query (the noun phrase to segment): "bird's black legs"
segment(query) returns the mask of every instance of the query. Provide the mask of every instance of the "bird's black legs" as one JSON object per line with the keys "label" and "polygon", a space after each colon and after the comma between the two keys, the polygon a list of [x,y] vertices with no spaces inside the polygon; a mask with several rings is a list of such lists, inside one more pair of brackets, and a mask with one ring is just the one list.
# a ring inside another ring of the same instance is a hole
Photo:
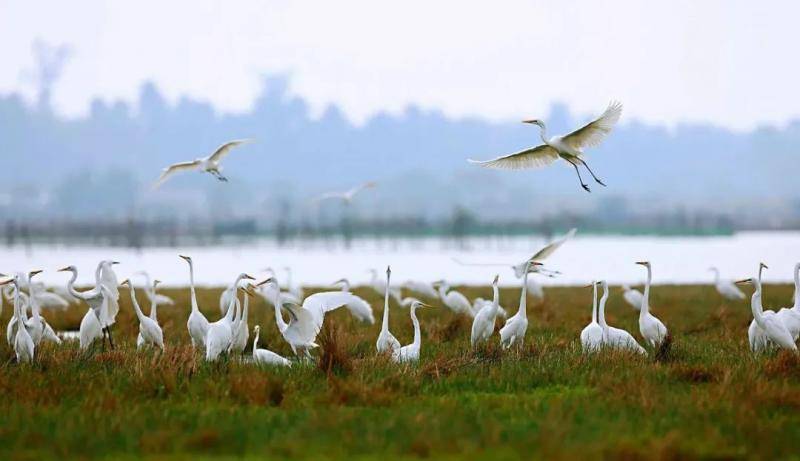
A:
{"label": "bird's black legs", "polygon": [[111,332],[111,328],[110,326],[106,326],[105,329],[105,331],[107,335],[111,350],[114,350],[114,345],[112,336]]}
{"label": "bird's black legs", "polygon": [[581,177],[577,164],[572,162],[573,161],[569,161],[570,165],[571,163],[575,169],[581,185],[587,192],[591,192],[587,184],[584,183]]}
{"label": "bird's black legs", "polygon": [[594,180],[599,184],[605,187],[606,185],[598,178],[595,175],[586,162],[582,159],[578,157],[577,160],[583,164],[590,173]]}
{"label": "bird's black legs", "polygon": [[211,172],[219,181],[224,182],[228,182],[228,179],[224,176],[218,171],[214,170],[211,170]]}

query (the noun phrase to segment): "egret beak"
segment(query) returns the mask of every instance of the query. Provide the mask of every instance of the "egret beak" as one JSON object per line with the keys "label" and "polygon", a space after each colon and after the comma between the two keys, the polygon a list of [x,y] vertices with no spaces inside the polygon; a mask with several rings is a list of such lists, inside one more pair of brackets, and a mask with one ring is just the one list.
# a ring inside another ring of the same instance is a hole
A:
{"label": "egret beak", "polygon": [[157,279],[156,278],[153,282],[153,285],[154,287],[162,283],[162,281]]}
{"label": "egret beak", "polygon": [[256,297],[256,293],[252,291],[253,290],[249,287],[239,287],[239,289],[248,295],[252,297]]}
{"label": "egret beak", "polygon": [[254,284],[256,285],[253,286],[258,287],[259,287],[265,284],[271,280],[272,280],[271,276],[270,278],[265,279],[260,282]]}
{"label": "egret beak", "polygon": [[177,255],[181,258],[187,261],[189,261],[192,259],[188,256],[182,255]]}
{"label": "egret beak", "polygon": [[254,280],[256,279],[252,276],[248,274],[244,274],[244,279],[253,280]]}
{"label": "egret beak", "polygon": [[110,264],[113,265],[117,265],[121,263],[118,261],[111,261]]}
{"label": "egret beak", "polygon": [[496,274],[493,280],[493,284],[497,284],[499,281],[499,274]]}
{"label": "egret beak", "polygon": [[529,119],[525,120],[522,120],[522,123],[531,124],[538,124],[539,122],[539,120],[537,119]]}
{"label": "egret beak", "polygon": [[741,280],[735,282],[735,284],[740,285],[738,284],[743,284],[752,283],[752,278],[750,278]]}
{"label": "egret beak", "polygon": [[34,276],[44,271],[42,270],[32,270],[34,271],[30,271],[28,275],[29,275],[29,278]]}
{"label": "egret beak", "polygon": [[8,278],[8,279],[1,281],[0,282],[0,286],[9,284],[10,283],[14,281],[14,279],[12,278]]}
{"label": "egret beak", "polygon": [[347,282],[347,279],[342,278],[332,283],[334,286],[339,284],[343,284]]}
{"label": "egret beak", "polygon": [[645,266],[649,265],[649,262],[645,261],[638,261],[640,262],[635,262],[635,264]]}
{"label": "egret beak", "polygon": [[769,268],[765,263],[761,262],[760,264],[760,268],[761,267],[765,269],[769,269]]}
{"label": "egret beak", "polygon": [[588,288],[592,287],[597,283],[595,282],[592,283],[588,285],[584,286],[582,287],[584,288]]}
{"label": "egret beak", "polygon": [[57,270],[57,272],[66,272],[71,270],[69,266],[65,267],[64,267]]}
{"label": "egret beak", "polygon": [[128,279],[123,280],[120,284],[120,286],[122,285],[126,285],[126,284],[130,285],[130,280]]}

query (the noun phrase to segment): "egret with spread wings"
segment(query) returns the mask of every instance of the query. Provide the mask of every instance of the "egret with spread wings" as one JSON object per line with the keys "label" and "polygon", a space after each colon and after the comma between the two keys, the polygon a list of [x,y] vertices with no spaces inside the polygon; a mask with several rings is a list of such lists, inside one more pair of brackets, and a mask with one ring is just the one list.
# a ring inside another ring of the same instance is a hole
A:
{"label": "egret with spread wings", "polygon": [[540,134],[543,144],[508,155],[485,161],[471,160],[467,161],[487,168],[511,170],[541,168],[551,164],[560,158],[567,162],[574,167],[582,187],[590,193],[588,185],[582,180],[578,166],[583,165],[598,184],[605,185],[593,172],[583,158],[584,154],[583,148],[598,146],[610,132],[621,116],[622,104],[617,102],[612,102],[601,116],[581,128],[563,136],[555,136],[547,138],[545,123],[539,119],[526,120],[522,122],[539,126],[541,130]]}
{"label": "egret with spread wings", "polygon": [[248,139],[230,141],[222,145],[218,148],[209,156],[189,161],[176,163],[165,168],[153,188],[158,188],[170,177],[177,173],[185,171],[198,171],[210,173],[220,181],[227,182],[227,178],[221,174],[222,168],[220,164],[223,158],[229,154],[232,148],[251,141]]}
{"label": "egret with spread wings", "polygon": [[313,199],[312,203],[316,204],[322,201],[333,199],[341,200],[346,204],[350,204],[357,194],[366,189],[370,189],[376,186],[376,182],[366,182],[366,183],[356,186],[344,192],[329,192],[321,194]]}

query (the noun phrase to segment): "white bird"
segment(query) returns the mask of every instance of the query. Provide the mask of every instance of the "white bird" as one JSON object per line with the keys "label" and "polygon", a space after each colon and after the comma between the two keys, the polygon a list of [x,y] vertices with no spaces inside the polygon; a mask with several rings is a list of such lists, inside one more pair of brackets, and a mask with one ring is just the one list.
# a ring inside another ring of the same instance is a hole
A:
{"label": "white bird", "polygon": [[[134,286],[128,278],[122,282],[122,285],[127,285],[130,292],[131,302],[134,310],[139,321],[139,335],[143,341],[142,345],[150,345],[155,346],[164,351],[163,331],[156,321],[149,317],[145,316],[140,307],[136,298]],[[137,340],[137,348],[140,347]]]}
{"label": "white bird", "polygon": [[377,184],[374,182],[367,182],[342,192],[327,192],[319,195],[311,201],[316,204],[322,201],[333,199],[341,200],[348,205],[352,202],[355,196],[364,190],[374,188]]}
{"label": "white bird", "polygon": [[392,354],[401,347],[400,343],[392,334],[389,330],[389,308],[390,284],[391,270],[389,266],[387,266],[386,275],[386,282],[384,285],[384,307],[381,330],[376,343],[376,348],[378,353],[392,352]]}
{"label": "white bird", "polygon": [[518,312],[513,316],[507,319],[505,324],[500,331],[501,344],[503,348],[507,349],[513,346],[521,347],[523,344],[528,325],[526,306],[527,302],[527,284],[528,274],[534,266],[541,266],[540,262],[528,260],[524,269],[521,294]]}
{"label": "white bird", "polygon": [[156,292],[156,284],[152,283],[149,273],[145,271],[139,271],[135,274],[142,275],[145,279],[144,291],[151,304],[157,304],[160,306],[173,306],[176,302],[170,297]]}
{"label": "white bird", "polygon": [[[748,328],[748,339],[752,352],[757,353],[767,350],[771,345],[769,338],[764,330],[760,328],[754,317]],[[763,270],[768,267],[763,263],[759,263],[758,280],[760,283]],[[762,315],[766,317],[776,316],[775,312],[771,310],[762,310]]]}
{"label": "white bird", "polygon": [[410,307],[410,317],[411,317],[414,329],[413,343],[402,347],[393,351],[392,360],[398,363],[418,362],[419,358],[421,346],[421,337],[420,324],[416,314],[416,310],[421,307],[431,307],[419,301],[413,301]]}
{"label": "white bird", "polygon": [[[765,334],[769,341],[784,349],[792,350],[796,355],[798,350],[791,333],[775,314],[769,315],[763,309],[761,298],[762,294],[761,275],[760,273],[762,268],[768,268],[762,263],[760,264],[759,277],[738,281],[737,284],[749,283],[755,285],[755,290],[751,298],[751,308],[754,319],[758,326]],[[751,347],[753,346],[752,337],[751,339]],[[754,348],[754,353],[759,351]]]}
{"label": "white bird", "polygon": [[[14,278],[18,281],[13,285],[14,297],[14,311],[7,325],[7,341],[9,345],[13,347],[15,339],[17,335],[17,328],[21,323],[33,340],[35,346],[38,346],[43,336],[45,327],[45,323],[40,315],[40,309],[35,298],[25,294],[20,288],[26,281],[29,288],[34,276],[42,271],[39,270],[29,272],[27,276],[22,273],[17,273],[9,282],[9,285]],[[22,317],[17,317],[16,303],[20,302],[22,306]],[[32,316],[28,319],[27,312],[29,306]]]}
{"label": "white bird", "polygon": [[260,326],[256,325],[254,329],[253,356],[253,361],[258,364],[263,365],[268,365],[291,366],[291,362],[287,359],[267,349],[261,349],[257,347],[258,345],[260,333]]}
{"label": "white bird", "polygon": [[499,279],[499,275],[495,275],[492,283],[493,299],[491,303],[485,305],[475,314],[471,331],[471,344],[474,348],[478,343],[486,341],[490,338],[494,331],[495,327],[496,318],[499,312],[499,290],[498,285]]}
{"label": "white bird", "polygon": [[348,278],[344,278],[334,282],[334,286],[341,285],[341,291],[351,295],[351,299],[345,306],[357,320],[371,324],[375,323],[374,314],[372,308],[368,302],[362,298],[351,293],[350,289],[351,287]]}
{"label": "white bird", "polygon": [[189,264],[190,283],[191,303],[191,312],[187,321],[187,329],[190,336],[192,347],[195,348],[199,345],[205,347],[207,334],[209,326],[209,322],[199,309],[196,294],[194,281],[193,262],[191,257],[183,255],[178,255]]}
{"label": "white bird", "polygon": [[776,315],[781,320],[792,335],[793,338],[796,342],[800,333],[800,263],[797,263],[794,268],[794,281],[795,285],[794,300],[794,305],[790,308],[781,308]]}
{"label": "white bird", "polygon": [[[206,336],[206,361],[212,362],[217,360],[221,354],[226,354],[230,352],[232,347],[234,322],[233,322],[238,300],[235,296],[231,301],[225,314],[222,318],[217,321],[209,323],[208,330]],[[251,280],[254,278],[244,272],[237,277],[237,281],[245,279]]]}
{"label": "white bird", "polygon": [[401,290],[395,287],[392,287],[383,281],[383,279],[378,276],[378,271],[375,269],[368,269],[371,275],[371,279],[369,285],[374,291],[380,295],[383,295],[386,290],[387,285],[389,288],[389,295],[394,299],[396,303],[400,304],[402,301]]}
{"label": "white bird", "polygon": [[[473,299],[472,308],[473,317],[479,313],[481,309],[488,305],[492,305],[492,301],[480,297]],[[507,312],[502,305],[498,305],[498,310],[497,315],[505,320],[508,316]],[[405,298],[403,301],[403,305],[407,307],[411,305],[406,303],[409,298]],[[529,286],[528,284],[530,294],[530,283]]]}
{"label": "white bird", "polygon": [[436,282],[433,284],[438,287],[439,296],[443,304],[453,312],[459,314],[467,314],[473,317],[472,305],[465,295],[455,290],[451,290],[448,284],[443,280]]}
{"label": "white bird", "polygon": [[[98,264],[95,274],[95,288],[80,293],[75,289],[74,284],[77,278],[77,268],[73,266],[68,266],[58,270],[62,272],[71,272],[72,276],[67,283],[67,288],[71,295],[86,302],[89,307],[81,322],[79,331],[80,349],[86,349],[97,339],[104,338],[104,331],[107,335],[112,348],[113,344],[108,326],[111,312],[118,312],[118,289],[112,292],[105,281],[104,283],[102,274],[105,266],[109,266],[118,263],[114,261],[102,261]],[[111,276],[106,276],[106,280],[110,280]]]}
{"label": "white bird", "polygon": [[294,285],[292,277],[292,271],[291,267],[286,266],[284,269],[287,275],[286,284],[286,291],[292,295],[298,300],[302,300],[304,295],[304,291],[300,285]]}
{"label": "white bird", "polygon": [[0,283],[4,285],[9,283],[13,283],[15,288],[15,295],[14,302],[15,316],[23,327],[18,327],[16,332],[13,345],[16,357],[18,363],[23,363],[30,362],[34,359],[35,349],[34,343],[28,331],[24,326],[26,315],[20,297],[20,278],[18,273],[13,279],[6,280]]}
{"label": "white bird", "polygon": [[221,315],[224,315],[227,311],[229,305],[236,298],[237,294],[237,290],[240,286],[244,278],[238,278],[244,276],[248,274],[240,274],[235,280],[233,284],[228,287],[222,292],[220,296],[219,307]]}
{"label": "white bird", "polygon": [[722,280],[720,277],[720,270],[716,267],[712,267],[708,269],[714,273],[714,285],[719,294],[725,298],[731,300],[741,300],[745,299],[745,294],[730,280]]}
{"label": "white bird", "polygon": [[[291,303],[283,303],[280,298],[279,283],[275,277],[270,277],[262,283],[273,285],[275,289],[273,303],[275,311],[275,320],[279,331],[285,340],[291,346],[294,355],[300,357],[301,352],[308,361],[312,358],[310,350],[319,346],[315,342],[316,337],[319,332],[318,323],[321,327],[321,321],[319,317],[302,306]],[[288,312],[290,319],[288,323],[283,319],[281,309],[285,309]]]}
{"label": "white bird", "polygon": [[[237,315],[237,317],[233,323],[232,332],[233,335],[231,348],[232,352],[238,352],[243,354],[244,350],[249,339],[249,328],[248,324],[249,312],[249,307],[250,297],[256,295],[249,286],[239,288],[244,297],[241,308],[241,315]],[[238,314],[239,304],[237,302],[237,314]]]}
{"label": "white bird", "polygon": [[624,300],[636,310],[638,311],[640,310],[643,298],[643,294],[638,290],[634,289],[627,285],[622,285],[623,295]]}
{"label": "white bird", "polygon": [[578,166],[582,164],[598,184],[605,186],[603,182],[597,178],[583,158],[584,154],[583,148],[598,146],[611,131],[620,118],[622,111],[622,105],[617,102],[612,102],[601,116],[584,126],[566,135],[547,138],[545,123],[537,119],[523,121],[523,122],[539,126],[541,130],[540,134],[543,144],[508,155],[485,161],[469,160],[468,161],[487,168],[511,170],[526,169],[536,169],[548,166],[560,158],[573,166],[577,174],[581,185],[586,191],[590,192],[588,185],[583,182]]}
{"label": "white bird", "polygon": [[[148,317],[158,324],[157,312],[158,304],[158,296],[150,298],[151,303],[150,312]],[[137,349],[143,347],[145,344],[145,340],[140,331],[137,337]],[[152,286],[148,288],[154,293],[155,293],[156,288],[160,281],[156,279],[152,282]],[[149,289],[145,288],[146,292]],[[149,282],[149,276],[148,278],[148,284]]]}
{"label": "white bird", "polygon": [[438,293],[435,287],[431,284],[426,282],[409,280],[404,283],[401,287],[418,294],[430,298],[434,299],[438,297]]}
{"label": "white bird", "polygon": [[251,141],[248,139],[230,141],[220,146],[209,156],[190,161],[175,163],[163,169],[161,175],[155,184],[154,189],[159,187],[170,177],[177,173],[185,171],[193,171],[197,170],[211,174],[220,181],[227,182],[227,178],[221,174],[222,168],[220,164],[223,158],[229,154],[232,148]]}
{"label": "white bird", "polygon": [[580,339],[583,351],[586,352],[595,352],[601,348],[604,340],[604,330],[598,321],[597,310],[597,286],[598,282],[594,281],[590,285],[593,289],[593,297],[591,321],[580,333]]}
{"label": "white bird", "polygon": [[29,295],[34,298],[39,307],[45,309],[56,309],[63,310],[69,307],[69,301],[58,294],[52,292],[46,291],[43,285],[38,283],[29,283]]}
{"label": "white bird", "polygon": [[667,329],[663,323],[656,317],[650,313],[649,298],[652,276],[651,263],[648,261],[636,262],[636,264],[644,266],[647,270],[647,275],[639,317],[639,326],[641,335],[651,347],[657,348],[667,339],[668,333]]}
{"label": "white bird", "polygon": [[614,349],[629,350],[646,356],[647,352],[635,339],[630,333],[623,329],[612,327],[608,325],[605,319],[605,307],[609,294],[608,283],[604,280],[600,282],[603,288],[603,296],[601,297],[598,309],[598,319],[600,324],[604,331],[604,345]]}

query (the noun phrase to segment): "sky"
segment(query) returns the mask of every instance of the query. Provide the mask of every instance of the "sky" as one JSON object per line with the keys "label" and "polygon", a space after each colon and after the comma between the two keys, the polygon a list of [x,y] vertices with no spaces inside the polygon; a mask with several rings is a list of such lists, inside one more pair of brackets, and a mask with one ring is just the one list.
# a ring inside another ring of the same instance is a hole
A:
{"label": "sky", "polygon": [[189,0],[89,1],[0,0],[0,94],[18,92],[33,101],[36,89],[29,76],[34,67],[32,45],[36,40],[69,46],[70,58],[52,96],[56,112],[69,118],[85,115],[92,99],[136,101],[143,81],[153,81],[173,103],[183,96],[208,101],[221,113],[247,112],[262,89],[264,75],[286,74],[292,93],[308,101],[317,116],[335,104],[356,124],[380,112],[400,113],[410,104],[438,110],[453,118],[478,117],[498,122],[540,116],[556,101],[566,103],[574,113],[597,114],[614,98],[625,103],[625,118],[672,126],[685,122],[707,123],[745,132],[764,125],[782,125],[800,116],[800,93],[795,91],[800,71],[795,45],[800,42],[800,2],[792,1],[505,1],[501,2],[441,1],[376,2],[372,1],[301,2],[252,0],[228,1]]}

